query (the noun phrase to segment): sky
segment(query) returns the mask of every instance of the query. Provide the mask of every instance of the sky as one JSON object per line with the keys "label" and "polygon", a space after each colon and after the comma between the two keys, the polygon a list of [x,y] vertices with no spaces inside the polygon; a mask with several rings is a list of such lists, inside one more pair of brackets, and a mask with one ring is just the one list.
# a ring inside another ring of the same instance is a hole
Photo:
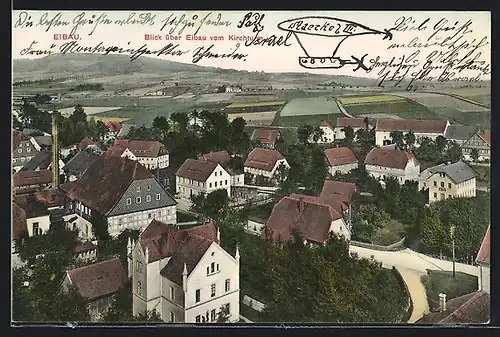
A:
{"label": "sky", "polygon": [[[393,65],[403,58],[410,58],[414,70],[421,70],[429,56],[437,57],[442,54],[441,61],[451,54],[456,54],[454,59],[474,60],[474,64],[482,65],[482,71],[473,66],[460,71],[456,76],[473,77],[480,73],[482,79],[489,79],[488,69],[484,70],[484,66],[490,63],[491,53],[491,21],[489,12],[361,11],[265,11],[259,27],[264,27],[258,35],[265,38],[273,35],[285,38],[289,31],[279,29],[278,24],[283,21],[312,16],[328,17],[325,19],[302,19],[302,28],[317,30],[323,23],[335,28],[328,36],[315,36],[299,33],[290,35],[287,46],[245,46],[245,41],[230,41],[229,35],[254,36],[253,26],[238,28],[238,23],[245,17],[246,11],[205,11],[191,12],[171,11],[135,12],[135,18],[148,16],[155,18],[144,24],[119,24],[118,20],[124,20],[134,12],[128,11],[85,12],[79,11],[13,11],[13,58],[20,59],[43,57],[26,53],[26,49],[35,41],[32,50],[52,50],[56,53],[62,44],[69,41],[55,40],[54,35],[74,33],[78,34],[77,44],[92,47],[101,42],[105,46],[116,46],[126,48],[138,48],[145,44],[149,50],[158,50],[169,43],[180,44],[177,48],[187,52],[181,56],[162,55],[157,58],[187,63],[192,63],[194,53],[198,47],[208,47],[213,44],[212,53],[226,54],[235,50],[238,43],[237,53],[248,54],[238,60],[227,58],[202,58],[197,64],[201,65],[252,71],[277,72],[294,72],[307,71],[312,73],[372,77],[379,77],[384,63],[394,58]],[[362,70],[354,72],[356,65],[345,65],[339,69],[306,69],[300,66],[299,57],[309,56],[326,57],[332,56],[337,46],[336,56],[351,61],[353,56],[359,59],[367,53],[363,63],[368,66],[374,64],[378,66],[368,73]],[[399,22],[409,22],[407,30],[400,24],[398,30],[392,30],[392,40],[382,39],[387,35],[381,34],[351,35],[343,41],[344,36],[335,36],[336,24],[341,26],[340,35],[347,24],[330,18],[352,21],[365,27],[356,26],[354,33],[382,31],[397,27]],[[411,40],[424,42],[429,39],[428,43],[449,42],[445,46],[390,48],[392,44],[408,44]],[[203,41],[187,41],[187,35],[193,35],[198,28],[197,36],[207,38]],[[162,31],[164,21],[181,18],[185,20],[177,26],[168,23]],[[455,47],[462,43],[469,48],[461,48],[455,52],[448,45],[455,40]],[[145,40],[145,34],[161,35],[162,40]],[[56,22],[49,23],[55,16],[68,24],[63,25]],[[181,39],[173,41],[164,40],[170,34]],[[210,39],[211,36],[222,36],[224,41]],[[409,30],[411,26],[416,27],[423,23],[420,30]],[[290,23],[285,23],[283,28],[290,28]],[[103,23],[104,15],[109,23]],[[101,17],[100,24],[94,20]],[[442,73],[434,69],[431,73]],[[84,22],[93,19],[93,23]],[[474,46],[483,41],[479,47]],[[187,24],[182,32],[181,27]]]}

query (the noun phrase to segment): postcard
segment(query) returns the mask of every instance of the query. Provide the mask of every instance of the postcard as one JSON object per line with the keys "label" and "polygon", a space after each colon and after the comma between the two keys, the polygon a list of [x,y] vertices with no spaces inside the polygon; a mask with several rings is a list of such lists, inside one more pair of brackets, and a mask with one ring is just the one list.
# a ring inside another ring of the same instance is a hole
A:
{"label": "postcard", "polygon": [[274,323],[435,324],[490,323],[491,18],[489,12],[361,11],[14,11],[13,16],[12,154],[12,324],[57,324],[73,326],[94,323],[251,324]]}

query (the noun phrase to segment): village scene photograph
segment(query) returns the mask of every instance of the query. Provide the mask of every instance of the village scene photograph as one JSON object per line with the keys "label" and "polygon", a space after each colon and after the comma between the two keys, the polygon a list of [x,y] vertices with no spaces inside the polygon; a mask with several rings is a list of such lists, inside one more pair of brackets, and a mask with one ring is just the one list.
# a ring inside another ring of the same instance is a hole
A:
{"label": "village scene photograph", "polygon": [[286,323],[451,325],[490,323],[491,27],[490,12],[274,11],[108,11],[67,11],[13,10],[13,50],[11,182],[12,194],[11,325],[54,324],[80,326],[95,324],[144,323],[200,325]]}

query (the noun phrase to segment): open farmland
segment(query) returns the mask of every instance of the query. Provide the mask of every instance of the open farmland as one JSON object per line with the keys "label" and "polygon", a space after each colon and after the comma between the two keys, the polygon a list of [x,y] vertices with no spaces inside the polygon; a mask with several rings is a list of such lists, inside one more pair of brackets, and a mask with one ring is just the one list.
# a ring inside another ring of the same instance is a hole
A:
{"label": "open farmland", "polygon": [[280,98],[273,94],[248,94],[244,93],[246,94],[239,94],[235,95],[232,99],[235,103],[246,103],[263,102],[276,101]]}
{"label": "open farmland", "polygon": [[111,122],[109,121],[124,122],[130,120],[130,118],[122,117],[110,117],[100,116],[90,115],[92,116],[87,116],[88,121],[91,117],[92,118],[97,121],[99,120],[103,122],[104,123]]}
{"label": "open farmland", "polygon": [[230,122],[235,119],[241,117],[245,119],[248,125],[265,125],[270,126],[273,121],[275,117],[276,113],[276,111],[270,111],[269,112],[265,112],[243,113],[234,113],[228,114],[228,119]]}
{"label": "open farmland", "polygon": [[431,93],[403,92],[395,94],[412,100],[426,107],[431,109],[438,108],[451,108],[458,111],[463,112],[488,112],[489,109],[473,103],[454,97],[445,94]]}
{"label": "open farmland", "polygon": [[345,115],[338,113],[340,114],[335,114],[309,115],[287,116],[282,116],[279,114],[276,115],[275,119],[271,125],[273,126],[292,127],[297,127],[304,124],[308,124],[315,127],[320,125],[324,120],[329,121],[335,125],[339,117],[345,117]]}
{"label": "open farmland", "polygon": [[403,99],[396,101],[376,102],[363,104],[345,105],[344,107],[348,113],[354,116],[358,115],[377,114],[386,114],[398,116],[402,118],[419,119],[441,119],[432,110],[418,103],[408,99]]}
{"label": "open farmland", "polygon": [[339,101],[345,106],[346,105],[367,104],[374,103],[395,102],[404,100],[404,98],[396,96],[390,95],[379,95],[365,96],[349,95],[351,96],[338,97]]}
{"label": "open farmland", "polygon": [[[117,110],[122,108],[120,107],[108,107],[82,106],[84,110],[84,112],[88,115],[92,115]],[[63,115],[71,115],[73,112],[75,108],[73,107],[69,107],[67,108],[59,109],[58,111]]]}
{"label": "open farmland", "polygon": [[232,100],[234,94],[230,93],[214,93],[212,94],[204,94],[200,95],[200,97],[196,102],[196,103],[219,102],[223,102]]}
{"label": "open farmland", "polygon": [[287,102],[285,101],[268,101],[264,102],[260,102],[240,103],[235,103],[231,104],[226,107],[226,110],[234,109],[235,110],[244,110],[256,108],[268,108],[279,107],[285,104]]}
{"label": "open farmland", "polygon": [[334,98],[330,97],[314,97],[311,98],[294,99],[288,102],[284,108],[280,111],[280,117],[284,117],[318,115],[323,115],[340,114],[341,112]]}

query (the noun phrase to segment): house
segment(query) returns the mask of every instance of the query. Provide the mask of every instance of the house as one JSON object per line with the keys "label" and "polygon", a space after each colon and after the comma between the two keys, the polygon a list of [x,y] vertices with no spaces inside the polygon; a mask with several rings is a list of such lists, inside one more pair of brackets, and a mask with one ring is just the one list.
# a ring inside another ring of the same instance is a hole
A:
{"label": "house", "polygon": [[319,128],[322,132],[322,137],[315,141],[313,135],[310,136],[309,141],[310,142],[315,142],[319,144],[332,143],[336,138],[335,127],[328,121],[323,121],[319,127]]}
{"label": "house", "polygon": [[50,228],[50,215],[47,206],[43,203],[38,200],[35,196],[31,195],[26,195],[22,196],[14,196],[14,203],[22,209],[24,213],[24,220],[25,218],[28,234],[30,236],[37,236],[42,235],[47,232]]}
{"label": "house", "polygon": [[317,197],[294,194],[282,198],[274,207],[266,225],[267,231],[271,238],[276,242],[282,244],[287,242],[293,239],[292,231],[297,230],[301,235],[305,243],[310,245],[327,243],[326,242],[332,233],[343,236],[350,241],[351,234],[342,214],[324,201]]}
{"label": "house", "polygon": [[226,86],[225,88],[225,92],[228,93],[237,93],[242,92],[242,87],[239,85],[235,85],[237,86]]}
{"label": "house", "polygon": [[464,143],[462,145],[462,150],[464,159],[468,161],[472,161],[473,159],[472,154],[473,150],[477,150],[478,154],[478,161],[490,161],[491,149],[491,129],[485,129],[487,130],[478,131]]}
{"label": "house", "polygon": [[334,139],[337,140],[345,139],[345,134],[343,130],[345,128],[349,126],[353,129],[354,133],[361,129],[365,129],[366,127],[366,122],[367,124],[366,118],[358,117],[354,118],[344,117],[339,117],[337,120],[337,125],[335,126],[334,133]]}
{"label": "house", "polygon": [[270,149],[274,149],[276,144],[276,142],[281,136],[279,130],[275,129],[256,128],[252,133],[251,137],[250,138],[251,141],[260,141],[262,147]]}
{"label": "house", "polygon": [[150,224],[139,237],[137,242],[128,242],[129,269],[129,275],[132,279],[133,314],[136,315],[147,310],[155,310],[165,322],[200,323],[216,322],[219,311],[224,307],[229,311],[229,322],[237,322],[239,318],[239,257],[238,247],[234,257],[219,246],[220,238],[219,230],[211,222],[184,229],[173,226],[154,220]]}
{"label": "house", "polygon": [[100,158],[100,155],[91,152],[86,150],[84,150],[79,152],[66,163],[64,167],[64,173],[66,177],[66,180],[71,182],[76,180],[80,178],[93,163]]}
{"label": "house", "polygon": [[176,192],[181,198],[190,199],[192,195],[197,195],[202,192],[208,194],[219,189],[226,189],[228,196],[231,196],[231,176],[220,164],[210,161],[202,160],[198,160],[187,158],[176,173]]}
{"label": "house", "polygon": [[402,185],[407,181],[418,181],[420,170],[420,164],[413,154],[393,147],[383,147],[381,148],[374,148],[367,154],[364,162],[366,171],[375,178],[380,180],[384,180],[388,177],[393,177]]}
{"label": "house", "polygon": [[110,134],[114,136],[117,136],[119,133],[122,127],[122,123],[121,123],[117,121],[110,121],[104,124],[108,127],[108,129]]}
{"label": "house", "polygon": [[125,157],[129,158],[131,160],[136,160],[149,170],[163,169],[169,166],[169,154],[165,147],[161,142],[157,141],[122,140],[116,140],[112,146],[108,149],[106,153],[111,155]]}
{"label": "house", "polygon": [[446,120],[428,120],[406,119],[399,119],[384,118],[376,120],[375,133],[375,142],[377,146],[382,146],[391,144],[392,140],[390,133],[394,131],[399,131],[403,133],[413,132],[416,138],[416,145],[417,147],[420,140],[425,137],[429,138],[433,140],[440,136],[445,136],[450,123]]}
{"label": "house", "polygon": [[478,280],[478,290],[486,292],[488,294],[490,294],[490,254],[491,250],[490,241],[490,230],[491,224],[487,230],[481,245],[480,249],[476,258],[476,262],[480,268],[480,274]]}
{"label": "house", "polygon": [[220,164],[231,176],[231,186],[244,186],[244,175],[243,170],[239,170],[233,167],[235,165],[231,165],[232,159],[228,152],[225,150],[222,151],[212,152],[211,153],[203,154],[203,159],[209,161]]}
{"label": "house", "polygon": [[62,283],[62,289],[67,291],[70,286],[75,286],[80,295],[86,300],[92,321],[98,320],[102,314],[106,312],[113,302],[115,297],[125,286],[127,282],[127,275],[118,257],[111,259],[67,271]]}
{"label": "house", "polygon": [[[52,170],[52,151],[47,150],[42,148],[41,151],[36,154],[32,159],[25,163],[25,165],[19,170],[24,171]],[[65,163],[59,158],[59,167],[60,175],[64,174],[64,170]]]}
{"label": "house", "polygon": [[85,137],[85,138],[81,140],[79,144],[77,145],[77,149],[80,151],[89,150],[96,153],[102,153],[102,151],[100,148],[100,143],[97,141],[95,141],[87,137]]}
{"label": "house", "polygon": [[92,224],[84,218],[78,214],[74,213],[67,215],[63,216],[63,219],[66,224],[66,227],[71,230],[78,230],[78,239],[85,241],[91,241],[95,239],[92,229]]}
{"label": "house", "polygon": [[40,170],[36,171],[19,171],[13,174],[13,189],[16,194],[28,193],[36,191],[40,191],[50,187],[52,183],[52,172],[49,170]]}
{"label": "house", "polygon": [[461,145],[462,145],[468,140],[475,134],[479,131],[477,126],[471,125],[454,124],[450,124],[446,131],[444,137],[448,140],[453,141]]}
{"label": "house", "polygon": [[48,211],[59,210],[64,210],[66,202],[66,198],[64,193],[58,188],[53,188],[55,189],[50,189],[42,191],[35,192],[34,197],[36,198],[37,202],[41,203],[47,207]]}
{"label": "house", "polygon": [[69,199],[70,209],[92,223],[97,219],[108,222],[108,231],[111,236],[116,236],[126,229],[144,229],[152,219],[159,219],[168,223],[176,224],[176,202],[155,177],[138,162],[123,158],[105,155],[94,162],[77,181],[65,183],[60,186]]}
{"label": "house", "polygon": [[14,130],[12,137],[12,166],[13,170],[17,172],[19,170],[23,167],[25,163],[29,162],[41,149],[40,145],[37,143],[33,137],[25,135],[25,134],[19,131]]}
{"label": "house", "polygon": [[30,129],[26,128],[21,132],[25,135],[29,137],[33,137],[34,141],[39,145],[41,149],[50,150],[52,146],[52,137],[50,134],[37,129]]}
{"label": "house", "polygon": [[288,170],[290,166],[285,158],[278,150],[261,148],[254,148],[249,154],[244,164],[244,172],[250,174],[255,178],[256,176],[261,175],[265,177],[270,179],[274,178],[278,168],[282,163]]}
{"label": "house", "polygon": [[88,262],[93,261],[97,259],[97,248],[98,248],[96,244],[90,241],[86,241],[82,243],[75,247],[74,252],[76,256],[77,261],[86,262]]}
{"label": "house", "polygon": [[472,197],[476,196],[476,178],[477,174],[470,166],[460,160],[459,162],[451,164],[449,163],[445,163],[426,169],[420,174],[419,181],[419,189],[428,189],[429,203],[456,197]]}
{"label": "house", "polygon": [[339,147],[335,148],[329,148],[324,151],[329,167],[329,173],[333,176],[338,173],[347,174],[350,170],[358,168],[358,160],[355,154],[352,150],[347,147]]}

